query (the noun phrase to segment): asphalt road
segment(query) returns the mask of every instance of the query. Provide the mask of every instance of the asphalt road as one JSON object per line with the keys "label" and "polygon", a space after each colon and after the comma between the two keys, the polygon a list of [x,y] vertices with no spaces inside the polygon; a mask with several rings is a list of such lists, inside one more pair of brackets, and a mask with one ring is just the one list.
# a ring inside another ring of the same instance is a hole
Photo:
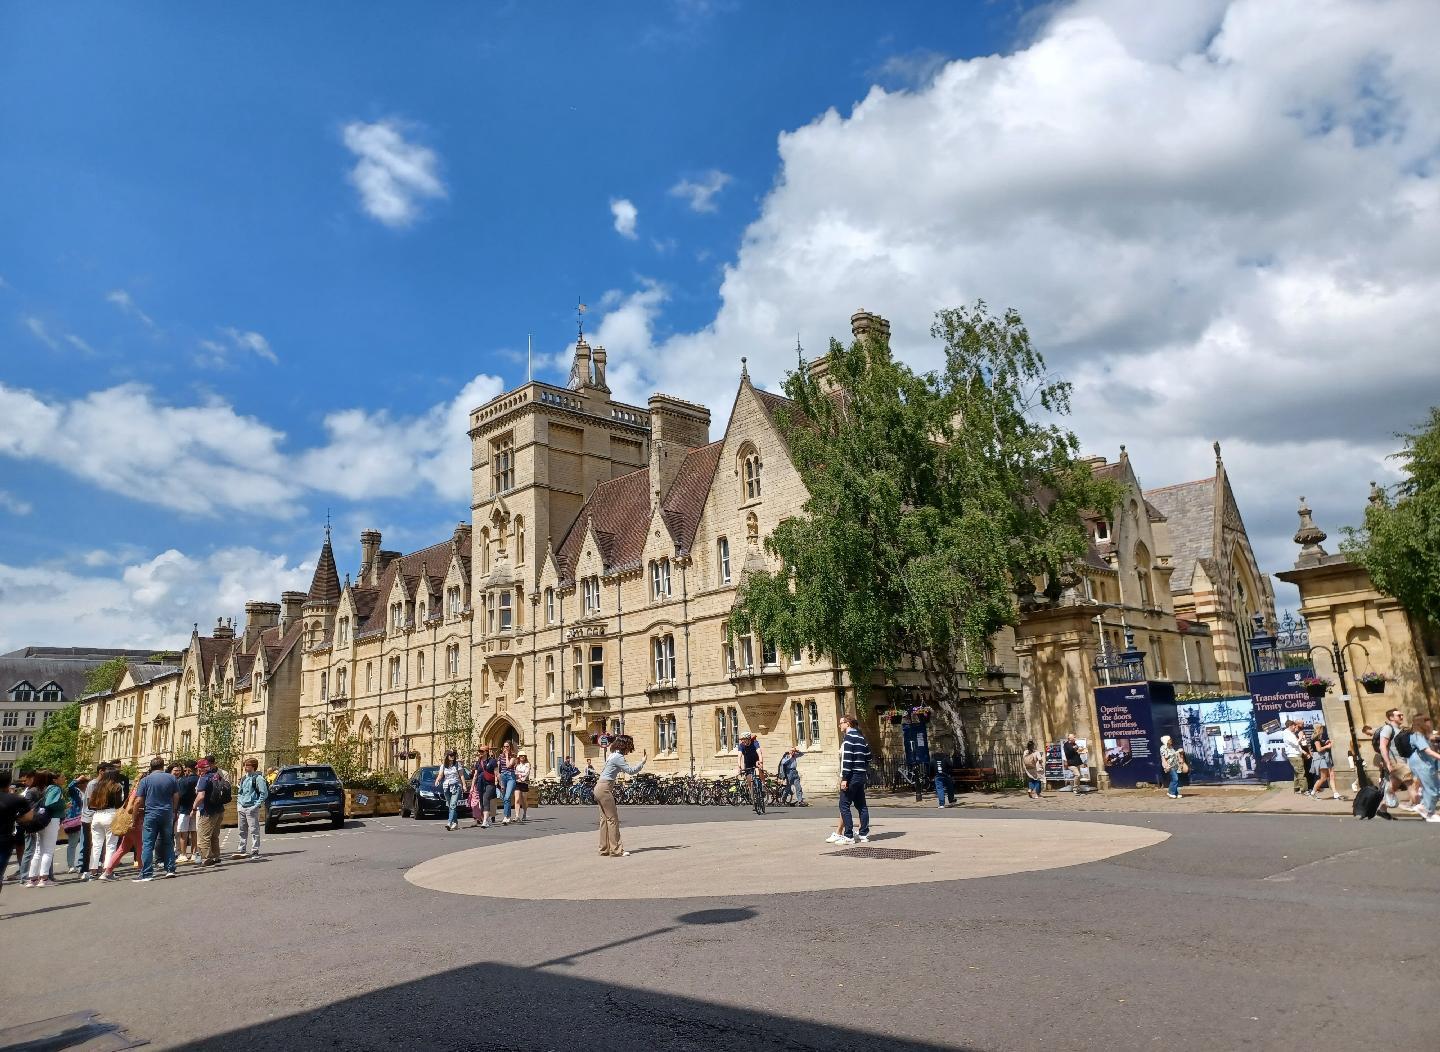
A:
{"label": "asphalt road", "polygon": [[[525,828],[447,833],[442,823],[381,819],[350,822],[343,831],[298,831],[267,837],[265,860],[148,884],[70,885],[43,891],[6,886],[0,898],[0,945],[5,964],[0,1030],[59,1016],[87,1010],[155,1047],[201,1049],[505,1049],[1156,1049],[1440,1047],[1433,1015],[1440,835],[1419,821],[1360,823],[1347,818],[1201,814],[1093,814],[1064,820],[1163,828],[1171,839],[1109,860],[1043,872],[923,885],[725,898],[595,902],[481,898],[424,890],[402,879],[417,862],[476,844],[591,828],[589,809],[546,808]],[[754,817],[742,809],[630,807],[626,824],[657,823],[730,821],[789,822],[825,814],[817,808]],[[875,829],[904,821],[922,839],[925,823],[1016,816],[1015,812],[876,810]],[[623,879],[623,861],[596,859],[597,879]]]}

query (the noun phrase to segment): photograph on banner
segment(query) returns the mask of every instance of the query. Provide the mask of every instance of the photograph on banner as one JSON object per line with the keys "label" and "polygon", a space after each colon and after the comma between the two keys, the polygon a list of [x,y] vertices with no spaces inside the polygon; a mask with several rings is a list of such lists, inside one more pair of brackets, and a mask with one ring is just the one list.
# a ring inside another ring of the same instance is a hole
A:
{"label": "photograph on banner", "polygon": [[1321,700],[1310,696],[1302,685],[1303,680],[1314,674],[1310,668],[1295,668],[1252,673],[1247,678],[1253,696],[1253,719],[1256,725],[1258,744],[1257,777],[1263,781],[1291,781],[1294,771],[1283,752],[1283,737],[1286,721],[1295,720],[1301,724],[1303,737],[1308,738],[1316,725],[1325,723]]}
{"label": "photograph on banner", "polygon": [[1180,746],[1185,752],[1190,768],[1191,783],[1259,782],[1259,763],[1262,751],[1252,700],[1248,694],[1225,698],[1184,700],[1177,704],[1177,713],[1180,725]]}

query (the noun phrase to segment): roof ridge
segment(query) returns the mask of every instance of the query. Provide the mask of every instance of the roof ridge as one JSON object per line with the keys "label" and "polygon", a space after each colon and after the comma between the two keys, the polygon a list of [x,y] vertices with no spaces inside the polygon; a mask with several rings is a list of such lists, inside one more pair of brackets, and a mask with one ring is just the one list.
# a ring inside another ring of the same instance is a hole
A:
{"label": "roof ridge", "polygon": [[1217,477],[1213,475],[1207,478],[1198,479],[1186,482],[1177,483],[1142,491],[1142,495],[1147,497],[1151,494],[1205,484],[1213,484]]}

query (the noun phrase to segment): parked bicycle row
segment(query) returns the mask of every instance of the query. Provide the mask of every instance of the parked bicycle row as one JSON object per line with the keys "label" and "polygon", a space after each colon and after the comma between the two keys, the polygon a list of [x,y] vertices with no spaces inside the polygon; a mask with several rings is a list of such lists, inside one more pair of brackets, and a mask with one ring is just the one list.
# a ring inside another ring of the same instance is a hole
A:
{"label": "parked bicycle row", "polygon": [[[641,773],[626,781],[617,781],[614,788],[615,801],[624,804],[716,805],[754,805],[755,789],[753,779],[735,776],[707,778],[681,775],[661,776]],[[595,805],[594,779],[584,779],[566,783],[546,781],[538,784],[539,803],[552,805]],[[777,779],[762,777],[762,791],[765,805],[782,806],[807,806],[796,795],[790,785]]]}

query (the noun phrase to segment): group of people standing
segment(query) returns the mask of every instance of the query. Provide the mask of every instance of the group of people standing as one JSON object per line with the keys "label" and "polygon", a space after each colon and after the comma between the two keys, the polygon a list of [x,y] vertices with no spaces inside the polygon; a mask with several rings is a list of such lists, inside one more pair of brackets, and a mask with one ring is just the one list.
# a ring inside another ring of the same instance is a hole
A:
{"label": "group of people standing", "polygon": [[498,752],[483,746],[476,751],[473,761],[468,765],[461,764],[457,750],[448,750],[436,774],[436,784],[447,806],[447,831],[458,828],[458,812],[462,799],[469,805],[473,827],[487,828],[495,822],[497,801],[502,810],[501,824],[509,825],[513,819],[524,824],[528,819],[528,794],[532,769],[528,756],[518,752],[508,740]]}
{"label": "group of people standing", "polygon": [[93,775],[80,774],[64,787],[52,771],[26,773],[23,792],[11,792],[12,774],[0,771],[0,876],[18,846],[22,887],[55,886],[54,858],[60,831],[65,831],[68,872],[81,881],[113,881],[119,864],[129,855],[141,871],[134,879],[140,883],[176,875],[177,862],[192,862],[204,866],[220,865],[220,838],[226,805],[236,799],[239,843],[231,858],[258,858],[264,806],[270,786],[253,759],[246,761],[237,789],[213,757],[168,765],[157,756],[134,785],[119,763],[100,762]]}

